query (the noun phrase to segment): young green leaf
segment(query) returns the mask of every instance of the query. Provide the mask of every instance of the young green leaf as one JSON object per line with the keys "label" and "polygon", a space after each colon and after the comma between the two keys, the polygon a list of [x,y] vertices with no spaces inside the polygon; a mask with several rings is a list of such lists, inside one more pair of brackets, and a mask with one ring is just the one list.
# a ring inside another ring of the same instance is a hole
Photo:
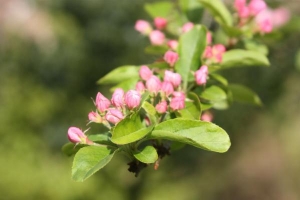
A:
{"label": "young green leaf", "polygon": [[115,151],[104,146],[90,146],[82,148],[78,151],[74,158],[72,169],[72,179],[76,181],[84,181],[111,161],[112,158],[115,152]]}
{"label": "young green leaf", "polygon": [[262,103],[258,95],[250,89],[245,86],[237,84],[230,84],[229,86],[229,90],[230,90],[232,94],[233,100],[238,102],[261,106],[262,104]]}
{"label": "young green leaf", "polygon": [[161,2],[149,3],[145,4],[145,9],[151,17],[155,18],[156,17],[162,17],[166,18],[172,12],[173,8],[173,4],[171,2],[167,1],[159,1]]}
{"label": "young green leaf", "polygon": [[149,117],[149,121],[150,119],[151,124],[156,124],[157,122],[157,115],[155,107],[153,105],[146,101],[144,101],[144,104],[143,102],[142,107],[145,112]]}
{"label": "young green leaf", "polygon": [[153,126],[148,127],[144,127],[140,119],[138,114],[135,114],[128,116],[117,124],[113,131],[111,140],[113,143],[121,145],[122,144],[126,144],[137,141],[138,140],[146,136],[153,128]]}
{"label": "young green leaf", "polygon": [[207,8],[209,12],[213,15],[215,19],[221,26],[232,27],[233,25],[233,21],[232,16],[229,11],[221,0],[199,0],[202,5],[206,8]]}
{"label": "young green leaf", "polygon": [[97,81],[98,84],[116,84],[139,76],[138,72],[139,68],[136,66],[122,66],[113,70]]}
{"label": "young green leaf", "polygon": [[213,85],[214,86],[211,86],[205,89],[200,95],[201,98],[214,102],[219,101],[221,101],[227,98],[227,96],[224,90],[217,86]]}
{"label": "young green leaf", "polygon": [[238,67],[253,66],[262,66],[266,67],[270,64],[267,57],[263,54],[255,51],[245,50],[239,49],[236,49],[225,52],[223,55],[223,59],[221,65],[221,69],[224,68]]}
{"label": "young green leaf", "polygon": [[127,91],[131,89],[135,88],[137,81],[138,83],[139,77],[137,76],[132,75],[134,76],[130,79],[125,80],[123,81],[111,88],[110,89],[111,92],[115,92],[113,91],[117,88],[121,88],[125,91]]}
{"label": "young green leaf", "polygon": [[228,84],[228,83],[227,79],[220,75],[215,73],[213,73],[209,74],[210,77],[215,80],[222,84],[222,85],[227,86]]}
{"label": "young green leaf", "polygon": [[221,128],[213,123],[196,120],[192,120],[180,118],[172,119],[161,123],[156,126],[149,136],[149,138],[154,139],[165,139],[179,142],[191,145],[200,148],[207,150],[221,153],[225,152],[229,149],[230,145],[230,141],[229,137],[225,131]]}
{"label": "young green leaf", "polygon": [[204,10],[202,5],[201,4],[198,0],[179,0],[179,4],[181,8],[191,22],[197,23],[201,20],[203,13]]}
{"label": "young green leaf", "polygon": [[153,163],[158,159],[158,155],[156,149],[152,146],[147,146],[141,151],[137,151],[133,153],[134,157],[138,160],[144,163]]}
{"label": "young green leaf", "polygon": [[62,147],[62,151],[65,155],[70,156],[74,155],[75,154],[82,148],[86,146],[87,145],[81,144],[77,144],[77,145],[73,143],[69,142],[67,143]]}
{"label": "young green leaf", "polygon": [[196,25],[193,29],[182,35],[181,36],[179,40],[179,48],[178,46],[179,59],[176,64],[175,67],[176,71],[182,76],[183,84],[183,88],[186,89],[189,78],[190,77],[192,76],[191,71],[195,71],[200,67],[201,63],[201,62],[200,58],[205,48],[206,44],[206,29],[205,27],[200,25]]}

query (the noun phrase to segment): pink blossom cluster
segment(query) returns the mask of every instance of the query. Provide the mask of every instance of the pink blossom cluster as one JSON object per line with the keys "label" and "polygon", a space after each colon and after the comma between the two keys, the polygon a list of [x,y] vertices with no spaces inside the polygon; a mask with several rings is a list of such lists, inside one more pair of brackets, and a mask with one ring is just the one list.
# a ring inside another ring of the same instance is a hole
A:
{"label": "pink blossom cluster", "polygon": [[142,20],[137,20],[135,24],[135,29],[142,34],[148,36],[152,45],[158,46],[163,45],[166,43],[166,39],[165,34],[161,31],[166,28],[167,24],[168,23],[166,19],[161,17],[156,17],[154,20],[154,25],[156,29],[154,31],[152,27],[152,26],[148,21]]}
{"label": "pink blossom cluster", "polygon": [[183,109],[185,106],[185,93],[180,91],[181,75],[169,70],[165,70],[163,80],[160,79],[159,76],[155,75],[151,69],[147,65],[142,65],[139,71],[139,75],[141,79],[136,85],[136,90],[142,93],[146,91],[150,92],[151,96],[155,97],[159,99],[158,103],[153,102],[154,105],[158,113],[166,113],[169,107],[173,111]]}
{"label": "pink blossom cluster", "polygon": [[216,45],[208,46],[207,46],[204,52],[204,56],[203,54],[204,59],[206,59],[211,63],[220,63],[222,62],[223,54],[225,53],[226,49],[224,45],[220,44],[214,44]]}
{"label": "pink blossom cluster", "polygon": [[[239,19],[239,26],[243,26],[253,19],[254,19],[255,28],[254,32],[266,33],[270,33],[277,22],[273,23],[273,17],[275,17],[271,11],[267,6],[266,2],[263,0],[251,0],[247,5],[247,0],[235,0],[234,4],[234,8],[236,9]],[[285,13],[280,13],[279,11],[279,16],[280,14],[283,18],[288,15]]]}

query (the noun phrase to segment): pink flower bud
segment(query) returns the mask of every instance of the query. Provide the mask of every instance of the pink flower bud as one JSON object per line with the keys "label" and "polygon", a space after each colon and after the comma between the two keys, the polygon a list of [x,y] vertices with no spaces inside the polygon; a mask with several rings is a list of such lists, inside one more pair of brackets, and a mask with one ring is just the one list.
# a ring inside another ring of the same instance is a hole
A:
{"label": "pink flower bud", "polygon": [[205,58],[211,58],[213,55],[212,51],[212,47],[211,46],[207,46],[205,49],[203,56]]}
{"label": "pink flower bud", "polygon": [[212,113],[207,111],[208,112],[204,112],[201,116],[201,120],[204,121],[211,122],[213,120],[213,116]]}
{"label": "pink flower bud", "polygon": [[156,17],[154,20],[155,27],[160,30],[164,29],[165,28],[167,24],[167,20],[164,18],[160,17]]}
{"label": "pink flower bud", "polygon": [[93,112],[93,111],[88,114],[88,119],[92,122],[98,123],[102,123],[102,119],[100,115],[96,112]]}
{"label": "pink flower bud", "polygon": [[272,17],[272,12],[270,10],[266,10],[258,14],[255,18],[255,20],[257,24],[259,31],[259,32],[264,33],[270,33],[273,29],[272,19],[273,15]]}
{"label": "pink flower bud", "polygon": [[164,55],[164,60],[172,67],[174,66],[178,59],[178,54],[175,52],[171,51],[167,51]]}
{"label": "pink flower bud", "polygon": [[249,10],[251,15],[255,16],[259,13],[267,8],[267,6],[265,2],[263,1],[265,0],[251,0],[249,4]]}
{"label": "pink flower bud", "polygon": [[131,109],[135,108],[139,106],[141,100],[141,96],[139,92],[135,90],[129,90],[125,95],[125,103],[129,109]]}
{"label": "pink flower bud", "polygon": [[187,22],[189,23],[185,23],[182,28],[182,32],[185,33],[191,30],[194,26],[195,25],[191,22]]}
{"label": "pink flower bud", "polygon": [[137,82],[135,89],[139,92],[143,92],[145,90],[145,86],[144,86],[143,82],[139,81],[140,82]]}
{"label": "pink flower bud", "polygon": [[198,70],[195,73],[195,78],[197,85],[202,85],[206,84],[208,75],[208,67],[205,65],[203,66]]}
{"label": "pink flower bud", "polygon": [[225,52],[226,50],[225,46],[221,44],[217,44],[213,46],[213,47],[214,54],[221,54]]}
{"label": "pink flower bud", "polygon": [[105,116],[105,117],[107,121],[113,124],[117,124],[119,122],[123,119],[124,119],[124,117],[123,113],[119,110],[114,108],[110,108],[110,110],[109,108]]}
{"label": "pink flower bud", "polygon": [[151,27],[150,23],[144,20],[137,20],[135,25],[135,29],[139,32],[145,35],[147,35],[152,31],[152,27]]}
{"label": "pink flower bud", "polygon": [[154,76],[150,76],[152,77],[146,81],[146,88],[151,92],[156,94],[161,88],[161,82],[159,78],[157,76],[153,75]]}
{"label": "pink flower bud", "polygon": [[113,93],[111,101],[114,106],[117,107],[123,107],[124,103],[124,93],[123,89],[119,88],[115,89],[114,93]]}
{"label": "pink flower bud", "polygon": [[175,88],[179,86],[181,82],[181,75],[177,73],[171,72],[173,71],[165,70],[164,81],[168,81],[168,82],[172,83],[172,84]]}
{"label": "pink flower bud", "polygon": [[212,36],[211,32],[208,31],[206,35],[206,41],[207,45],[210,45],[212,42]]}
{"label": "pink flower bud", "polygon": [[274,10],[273,10],[272,14],[272,18],[273,26],[275,27],[279,27],[287,23],[290,19],[291,15],[289,10],[283,7],[279,7],[281,8],[278,8]]}
{"label": "pink flower bud", "polygon": [[178,41],[176,40],[169,40],[167,44],[169,48],[173,50],[177,50],[178,45]]}
{"label": "pink flower bud", "polygon": [[76,127],[70,127],[68,130],[68,138],[70,142],[75,143],[90,144],[94,143],[89,140],[88,139],[86,135],[82,132],[82,130]]}
{"label": "pink flower bud", "polygon": [[240,10],[239,9],[246,6],[246,0],[235,0],[234,2],[234,6],[236,10]]}
{"label": "pink flower bud", "polygon": [[174,97],[171,99],[170,106],[173,111],[183,109],[185,106],[185,94],[182,92],[174,92],[173,95]]}
{"label": "pink flower bud", "polygon": [[164,81],[161,86],[161,89],[165,94],[167,96],[171,95],[174,91],[173,85],[169,82],[168,81]]}
{"label": "pink flower bud", "polygon": [[99,92],[98,92],[96,97],[96,101],[95,104],[97,108],[98,108],[100,112],[104,112],[108,107],[109,109],[110,103],[110,101]]}
{"label": "pink flower bud", "polygon": [[156,111],[159,113],[161,113],[161,114],[166,112],[167,110],[167,102],[165,101],[163,101],[159,103],[155,106]]}
{"label": "pink flower bud", "polygon": [[150,41],[152,45],[154,45],[158,46],[163,45],[165,41],[165,36],[163,32],[162,34],[162,32],[158,30],[155,30],[151,32],[149,36]]}
{"label": "pink flower bud", "polygon": [[142,66],[141,67],[139,71],[139,75],[141,78],[141,79],[146,81],[147,80],[153,75],[153,72],[147,67],[149,66],[144,65]]}
{"label": "pink flower bud", "polygon": [[250,15],[250,11],[249,7],[246,6],[242,7],[236,11],[238,11],[238,16],[241,18],[248,18]]}

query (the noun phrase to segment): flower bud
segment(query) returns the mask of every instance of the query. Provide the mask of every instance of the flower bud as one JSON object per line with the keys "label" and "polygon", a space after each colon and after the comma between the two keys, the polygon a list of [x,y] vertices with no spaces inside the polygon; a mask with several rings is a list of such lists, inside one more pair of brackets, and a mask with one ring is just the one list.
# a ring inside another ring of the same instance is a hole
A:
{"label": "flower bud", "polygon": [[185,23],[182,28],[182,32],[185,33],[191,30],[194,26],[195,25],[191,22],[187,22],[189,23]]}
{"label": "flower bud", "polygon": [[172,67],[174,66],[178,59],[178,54],[175,52],[171,51],[167,51],[164,55],[164,60]]}
{"label": "flower bud", "polygon": [[167,110],[167,102],[165,101],[163,101],[159,103],[155,106],[156,111],[161,114],[165,113]]}
{"label": "flower bud", "polygon": [[206,84],[207,79],[208,75],[208,67],[205,65],[203,66],[198,70],[195,72],[195,78],[197,85],[202,85]]}
{"label": "flower bud", "polygon": [[167,96],[171,95],[174,91],[173,85],[169,82],[168,81],[164,81],[161,85],[161,89],[163,93],[164,92],[166,96]]}
{"label": "flower bud", "polygon": [[114,93],[113,93],[111,101],[114,106],[117,107],[123,107],[124,103],[124,93],[123,89],[119,88],[115,89]]}
{"label": "flower bud", "polygon": [[164,81],[168,81],[168,82],[172,83],[172,84],[175,88],[179,86],[181,82],[181,75],[177,73],[171,72],[173,71],[165,70]]}
{"label": "flower bud", "polygon": [[183,109],[185,106],[185,94],[182,92],[174,92],[173,95],[174,97],[171,99],[170,106],[173,111]]}
{"label": "flower bud", "polygon": [[153,75],[154,76],[150,76],[152,77],[146,81],[146,88],[151,92],[156,94],[161,88],[161,82],[159,78],[157,76]]}
{"label": "flower bud", "polygon": [[88,114],[88,119],[92,122],[98,123],[102,123],[102,119],[100,115],[96,112],[93,112],[93,111]]}
{"label": "flower bud", "polygon": [[139,71],[139,75],[141,78],[141,79],[146,81],[147,80],[153,75],[153,72],[147,67],[149,66],[144,65],[142,66],[141,67]]}
{"label": "flower bud", "polygon": [[99,92],[98,92],[96,97],[96,101],[95,104],[97,108],[98,108],[100,112],[104,112],[108,107],[109,109],[110,103],[111,105],[110,101]]}
{"label": "flower bud", "polygon": [[207,111],[208,112],[204,112],[201,116],[201,120],[204,121],[211,122],[213,118],[213,117],[212,113]]}
{"label": "flower bud", "polygon": [[139,92],[135,90],[129,90],[125,95],[125,103],[129,109],[131,109],[135,108],[139,106],[141,100],[141,96]]}
{"label": "flower bud", "polygon": [[271,12],[267,10],[264,11],[258,14],[255,18],[255,20],[259,30],[259,32],[264,33],[269,33],[273,30],[273,26],[272,19],[273,17]]}
{"label": "flower bud", "polygon": [[206,41],[207,45],[210,45],[212,42],[212,36],[211,32],[208,31],[206,35]]}
{"label": "flower bud", "polygon": [[165,36],[163,32],[162,34],[162,32],[158,30],[155,30],[151,32],[149,36],[150,41],[152,45],[158,46],[163,45],[165,41]]}
{"label": "flower bud", "polygon": [[119,122],[123,119],[124,119],[124,117],[123,113],[119,110],[114,108],[110,108],[110,110],[109,108],[105,116],[105,117],[107,121],[113,124],[117,124]]}
{"label": "flower bud", "polygon": [[93,142],[89,140],[82,130],[76,127],[70,127],[68,130],[68,138],[70,142],[75,143],[88,144],[92,144]]}
{"label": "flower bud", "polygon": [[176,40],[169,40],[167,44],[169,48],[173,50],[177,50],[178,45],[178,41]]}
{"label": "flower bud", "polygon": [[151,30],[152,32],[152,28],[150,24],[150,23],[144,20],[137,20],[135,26],[135,28],[136,30],[144,35],[146,35],[150,34]]}
{"label": "flower bud", "polygon": [[248,6],[249,6],[249,10],[251,15],[254,16],[255,16],[259,13],[267,8],[267,6],[265,2],[263,1],[265,0],[251,0]]}
{"label": "flower bud", "polygon": [[145,86],[144,86],[143,82],[139,81],[139,83],[138,81],[135,87],[135,89],[139,92],[143,92],[145,90]]}
{"label": "flower bud", "polygon": [[160,30],[164,29],[165,28],[167,24],[167,20],[164,18],[160,17],[156,17],[154,20],[155,27]]}

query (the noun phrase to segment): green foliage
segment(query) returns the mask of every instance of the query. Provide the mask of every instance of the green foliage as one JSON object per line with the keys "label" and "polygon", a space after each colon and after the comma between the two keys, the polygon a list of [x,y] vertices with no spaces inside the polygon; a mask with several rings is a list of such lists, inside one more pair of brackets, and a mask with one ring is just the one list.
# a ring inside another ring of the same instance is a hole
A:
{"label": "green foliage", "polygon": [[163,122],[156,126],[149,136],[150,138],[155,139],[165,139],[179,142],[190,145],[207,150],[221,153],[225,152],[229,149],[230,145],[230,141],[229,137],[225,131],[221,128],[213,123],[196,120],[183,119],[177,118],[179,119],[173,119]]}
{"label": "green foliage", "polygon": [[196,25],[193,29],[182,35],[179,40],[179,48],[178,46],[179,59],[176,64],[175,67],[176,71],[181,75],[183,82],[183,88],[186,89],[191,76],[191,71],[197,70],[201,64],[200,56],[201,56],[205,48],[206,44],[206,29],[205,27],[200,25]]}
{"label": "green foliage", "polygon": [[262,105],[262,103],[258,95],[250,89],[242,85],[236,84],[230,84],[229,86],[229,90],[230,90],[234,101],[260,106]]}
{"label": "green foliage", "polygon": [[157,17],[163,17],[167,18],[173,10],[173,4],[171,2],[167,1],[159,1],[161,2],[151,3],[146,3],[145,5],[145,9],[148,13],[148,14],[154,18]]}
{"label": "green foliage", "polygon": [[156,149],[152,146],[146,146],[143,150],[139,151],[135,151],[133,154],[135,158],[141,162],[146,163],[153,163],[158,159],[158,155]]}
{"label": "green foliage", "polygon": [[192,92],[191,91],[188,95],[188,101],[186,101],[186,103],[185,108],[178,111],[177,110],[178,115],[176,116],[188,119],[193,119],[197,120],[200,119],[201,113],[201,106],[200,101],[198,95]]}
{"label": "green foliage", "polygon": [[265,55],[261,53],[256,51],[252,51],[239,49],[234,49],[224,53],[223,58],[222,65],[221,63],[221,68],[241,67],[254,66],[259,66],[266,67],[270,65],[270,64],[266,56]]}
{"label": "green foliage", "polygon": [[78,181],[83,181],[105,166],[105,165],[109,163],[113,156],[115,152],[115,151],[104,146],[89,146],[83,148],[78,151],[74,158],[72,169],[72,176],[73,180]]}
{"label": "green foliage", "polygon": [[141,121],[139,115],[135,114],[127,116],[124,120],[117,124],[112,133],[112,137],[111,139],[113,143],[120,144],[126,144],[134,142],[146,136],[153,128],[152,126],[146,128],[143,126]]}
{"label": "green foliage", "polygon": [[100,79],[99,79],[97,83],[100,84],[115,84],[126,81],[131,81],[129,80],[135,77],[138,77],[138,68],[135,66],[122,66],[113,70],[109,73]]}

